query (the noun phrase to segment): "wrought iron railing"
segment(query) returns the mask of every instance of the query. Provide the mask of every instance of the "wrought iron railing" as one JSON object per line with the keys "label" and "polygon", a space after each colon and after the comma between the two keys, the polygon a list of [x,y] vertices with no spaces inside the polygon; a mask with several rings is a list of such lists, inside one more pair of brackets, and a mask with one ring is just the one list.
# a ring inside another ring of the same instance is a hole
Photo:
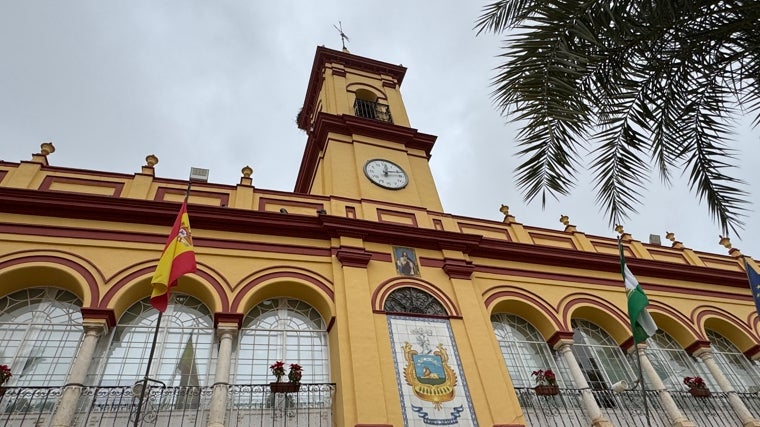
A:
{"label": "wrought iron railing", "polygon": [[378,102],[356,99],[354,105],[355,116],[388,122],[392,122],[391,114],[388,105],[378,103]]}
{"label": "wrought iron railing", "polygon": [[[139,427],[198,427],[207,425],[210,404],[213,393],[213,387],[151,387],[146,390],[142,405],[138,412],[139,391],[130,386],[112,387],[83,387],[71,426],[79,427],[102,426],[126,427],[135,425],[135,418]],[[335,384],[301,384],[300,391],[291,393],[272,393],[268,385],[232,385],[228,387],[225,425],[237,427],[269,426],[276,427],[328,427],[333,425],[333,405],[335,390]],[[48,427],[62,395],[62,389],[57,387],[9,387],[0,392],[0,425],[12,427]]]}
{"label": "wrought iron railing", "polygon": [[[672,425],[672,420],[668,420],[668,414],[662,406],[657,391],[646,391],[646,407],[640,390],[630,390],[619,393],[608,390],[599,390],[592,393],[604,416],[617,427],[638,427],[642,426],[665,427]],[[528,426],[553,426],[574,427],[589,426],[590,418],[583,407],[580,390],[563,388],[559,394],[551,396],[538,396],[532,388],[515,389]],[[695,397],[685,391],[671,391],[670,394],[683,415],[697,425],[707,427],[733,427],[742,424],[731,406],[726,393],[712,393],[710,397]],[[739,394],[751,412],[756,416],[760,407],[760,398],[754,394]]]}

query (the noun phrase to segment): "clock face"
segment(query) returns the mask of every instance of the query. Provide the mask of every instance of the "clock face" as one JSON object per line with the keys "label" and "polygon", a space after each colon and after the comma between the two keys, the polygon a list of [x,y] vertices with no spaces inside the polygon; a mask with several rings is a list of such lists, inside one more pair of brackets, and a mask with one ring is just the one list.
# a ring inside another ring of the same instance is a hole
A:
{"label": "clock face", "polygon": [[374,159],[367,161],[364,167],[365,174],[370,181],[383,188],[396,190],[404,188],[408,183],[408,176],[401,167],[390,161],[381,159]]}

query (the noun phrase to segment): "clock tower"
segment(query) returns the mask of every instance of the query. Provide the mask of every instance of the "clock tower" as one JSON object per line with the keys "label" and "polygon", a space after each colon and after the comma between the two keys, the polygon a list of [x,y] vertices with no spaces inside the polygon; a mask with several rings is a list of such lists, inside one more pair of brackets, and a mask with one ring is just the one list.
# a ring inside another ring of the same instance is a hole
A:
{"label": "clock tower", "polygon": [[307,132],[308,138],[294,191],[300,193],[374,200],[422,207],[439,212],[443,210],[428,162],[436,137],[422,133],[411,127],[400,92],[400,87],[406,71],[405,67],[354,55],[345,50],[341,52],[318,46],[303,106],[297,120],[299,128]]}

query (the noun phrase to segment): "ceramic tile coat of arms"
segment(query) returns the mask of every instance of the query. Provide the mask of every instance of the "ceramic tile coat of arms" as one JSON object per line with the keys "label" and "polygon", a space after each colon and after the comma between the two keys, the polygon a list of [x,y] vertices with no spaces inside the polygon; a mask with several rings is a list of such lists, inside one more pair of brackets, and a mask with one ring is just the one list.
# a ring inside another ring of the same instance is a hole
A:
{"label": "ceramic tile coat of arms", "polygon": [[411,427],[436,426],[478,426],[473,410],[465,378],[461,369],[457,350],[448,319],[436,319],[389,315],[387,319],[390,334],[398,386],[405,426]]}

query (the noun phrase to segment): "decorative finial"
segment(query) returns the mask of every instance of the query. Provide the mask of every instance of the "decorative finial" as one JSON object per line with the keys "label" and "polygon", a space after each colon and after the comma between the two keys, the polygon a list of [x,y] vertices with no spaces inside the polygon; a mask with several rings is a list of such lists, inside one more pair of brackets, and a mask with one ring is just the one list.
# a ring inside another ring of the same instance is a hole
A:
{"label": "decorative finial", "polygon": [[681,249],[684,247],[682,242],[676,240],[675,236],[673,232],[666,231],[666,239],[667,239],[672,242],[672,247],[677,249]]}
{"label": "decorative finial", "polygon": [[513,222],[515,221],[515,217],[509,214],[509,206],[502,204],[500,208],[499,209],[500,212],[504,215],[503,222],[508,224]]}
{"label": "decorative finial", "polygon": [[570,224],[569,217],[569,216],[562,214],[559,220],[563,225],[567,226]]}
{"label": "decorative finial", "polygon": [[625,234],[623,225],[617,224],[614,229],[617,233],[621,235]]}
{"label": "decorative finial", "polygon": [[253,172],[253,170],[250,166],[246,165],[241,171],[242,175],[246,178],[250,178]]}
{"label": "decorative finial", "polygon": [[347,35],[343,32],[342,28],[342,24],[340,20],[339,22],[339,26],[337,26],[333,25],[335,29],[339,32],[341,39],[342,45],[342,49],[344,52],[348,52],[347,47],[346,49],[345,42],[347,41],[351,42],[350,41]]}
{"label": "decorative finial", "polygon": [[720,238],[719,243],[719,244],[723,246],[727,249],[731,249],[732,247],[729,237],[724,237],[726,236],[719,235]]}
{"label": "decorative finial", "polygon": [[151,168],[155,166],[159,161],[158,157],[153,154],[149,154],[151,155],[146,156],[145,160],[146,162],[146,166]]}
{"label": "decorative finial", "polygon": [[40,154],[44,156],[48,156],[47,155],[55,152],[55,148],[52,142],[45,142],[40,145],[41,149]]}

